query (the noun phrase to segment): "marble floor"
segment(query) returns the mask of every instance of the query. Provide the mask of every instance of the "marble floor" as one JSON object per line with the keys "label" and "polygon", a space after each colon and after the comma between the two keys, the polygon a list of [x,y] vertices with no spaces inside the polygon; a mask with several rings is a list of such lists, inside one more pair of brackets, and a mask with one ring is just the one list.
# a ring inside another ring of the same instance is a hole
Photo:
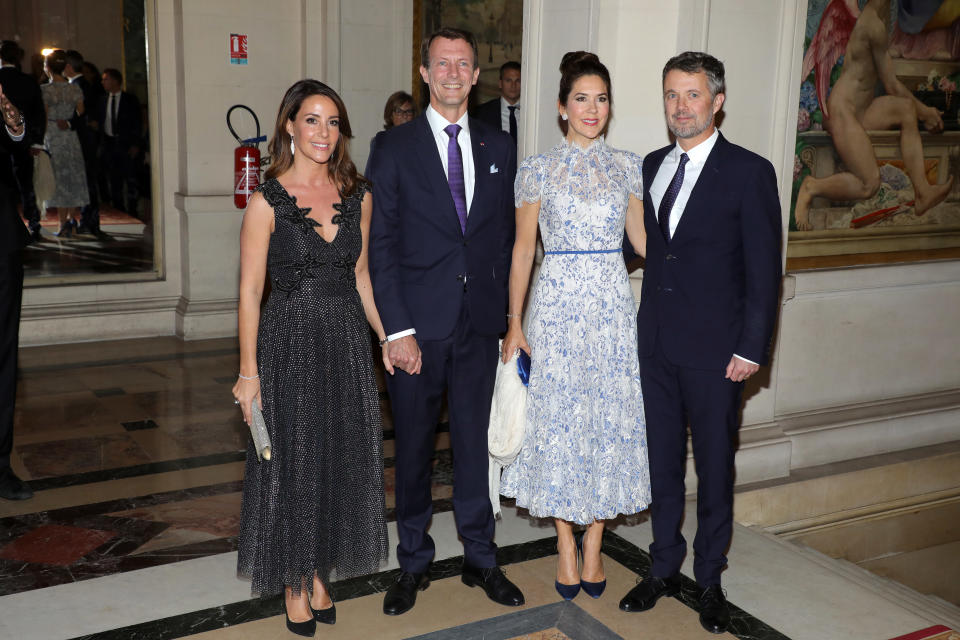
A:
{"label": "marble floor", "polygon": [[[291,637],[284,628],[281,597],[251,599],[249,583],[236,578],[236,544],[246,433],[230,393],[239,360],[234,339],[188,342],[167,338],[22,348],[12,466],[37,492],[28,502],[0,501],[0,639],[259,638]],[[627,614],[616,608],[619,599],[648,567],[649,523],[643,514],[612,524],[603,548],[609,590],[597,601],[582,595],[566,604],[553,592],[555,540],[551,526],[528,517],[507,501],[496,531],[500,563],[527,595],[527,605],[514,610],[497,606],[459,581],[462,548],[457,540],[450,503],[452,475],[447,423],[437,424],[437,450],[433,474],[434,521],[431,532],[438,545],[432,584],[412,611],[395,619],[381,615],[382,592],[396,574],[397,563],[393,555],[377,574],[333,584],[338,610],[338,625],[318,631],[318,637],[375,639],[384,638],[528,638],[532,639],[631,638],[708,638],[698,623],[693,582],[686,577],[682,594],[642,614]],[[728,638],[885,639],[929,628],[938,622],[837,572],[766,533],[737,525],[724,584],[736,615]],[[396,539],[393,518],[393,429],[386,410],[384,423],[384,463],[390,537]],[[690,512],[685,526],[692,531],[696,516]],[[689,558],[683,574],[692,575]],[[381,392],[385,411],[390,400]]]}

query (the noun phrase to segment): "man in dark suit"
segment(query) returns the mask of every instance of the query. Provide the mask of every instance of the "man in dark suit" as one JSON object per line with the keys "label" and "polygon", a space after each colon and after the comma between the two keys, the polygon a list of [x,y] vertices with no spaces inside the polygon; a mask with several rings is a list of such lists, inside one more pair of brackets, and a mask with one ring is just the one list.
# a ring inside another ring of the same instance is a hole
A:
{"label": "man in dark suit", "polygon": [[16,183],[10,158],[26,146],[26,126],[21,113],[4,94],[4,87],[0,84],[0,111],[3,121],[0,131],[0,228],[0,499],[21,500],[31,498],[34,492],[11,470],[10,457],[12,452],[19,326],[23,281],[22,251],[29,241],[27,230],[20,220],[15,201]]}
{"label": "man in dark suit", "polygon": [[106,94],[96,112],[99,129],[102,135],[101,160],[107,179],[111,200],[114,207],[132,215],[136,215],[139,195],[137,165],[142,159],[142,116],[139,102],[135,95],[122,90],[123,76],[117,69],[107,68],[102,73],[102,84]]}
{"label": "man in dark suit", "polygon": [[525,602],[520,590],[497,568],[494,521],[488,490],[488,420],[498,356],[498,335],[505,330],[506,292],[514,226],[513,182],[516,168],[515,146],[507,135],[467,116],[467,98],[478,77],[476,40],[466,31],[443,28],[422,42],[420,74],[430,89],[430,107],[417,119],[384,132],[373,160],[374,210],[371,224],[370,265],[375,298],[388,336],[385,346],[397,372],[387,380],[396,434],[396,507],[400,576],[385,594],[384,613],[397,616],[414,606],[417,591],[429,586],[429,569],[436,547],[426,531],[432,514],[431,459],[443,392],[447,393],[454,464],[454,510],[457,529],[464,546],[463,583],[481,587],[494,602],[517,607]]}
{"label": "man in dark suit", "polygon": [[92,87],[82,73],[84,61],[82,54],[75,50],[67,50],[66,55],[66,65],[64,75],[68,81],[78,86],[83,93],[84,114],[75,114],[70,121],[70,128],[77,132],[84,162],[90,202],[81,210],[81,220],[78,231],[100,235],[98,180],[99,168],[97,153],[99,145],[99,131],[89,125],[98,109],[103,91],[98,87]]}
{"label": "man in dark suit", "polygon": [[510,134],[516,144],[518,133],[518,122],[520,106],[519,102],[521,91],[521,64],[515,61],[509,61],[501,65],[499,73],[499,88],[502,96],[486,102],[476,108],[476,118],[495,128],[500,129]]}
{"label": "man in dark suit", "polygon": [[619,606],[626,611],[642,611],[653,607],[658,598],[679,593],[679,572],[687,547],[680,528],[684,516],[687,427],[689,423],[698,482],[694,572],[699,588],[700,623],[709,631],[721,634],[729,624],[728,608],[720,583],[732,532],[734,460],[743,382],[766,363],[777,312],[781,274],[781,213],[774,169],[767,160],[727,141],[715,127],[714,117],[724,102],[724,65],[708,54],[687,52],[668,60],[663,72],[663,94],[667,124],[677,143],[648,154],[643,163],[646,259],[638,321],[639,347],[652,487],[652,565],[649,575],[623,598]]}
{"label": "man in dark suit", "polygon": [[9,40],[0,43],[0,84],[4,89],[4,93],[13,105],[23,114],[28,125],[24,144],[17,144],[11,158],[15,179],[14,189],[19,191],[23,214],[30,228],[30,235],[33,240],[41,240],[40,212],[37,205],[33,184],[33,156],[32,145],[42,146],[44,142],[45,128],[47,118],[39,86],[33,78],[18,68],[21,50],[17,43]]}

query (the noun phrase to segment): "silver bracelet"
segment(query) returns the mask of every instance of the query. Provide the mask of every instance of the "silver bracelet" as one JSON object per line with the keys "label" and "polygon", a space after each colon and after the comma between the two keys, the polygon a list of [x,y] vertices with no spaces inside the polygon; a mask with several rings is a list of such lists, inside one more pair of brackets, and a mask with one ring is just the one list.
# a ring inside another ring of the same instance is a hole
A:
{"label": "silver bracelet", "polygon": [[508,318],[520,318],[521,316],[521,314],[509,314],[510,313],[506,314],[507,319]]}
{"label": "silver bracelet", "polygon": [[249,376],[242,376],[244,375],[238,373],[238,377],[243,380],[254,380],[259,378],[259,375]]}

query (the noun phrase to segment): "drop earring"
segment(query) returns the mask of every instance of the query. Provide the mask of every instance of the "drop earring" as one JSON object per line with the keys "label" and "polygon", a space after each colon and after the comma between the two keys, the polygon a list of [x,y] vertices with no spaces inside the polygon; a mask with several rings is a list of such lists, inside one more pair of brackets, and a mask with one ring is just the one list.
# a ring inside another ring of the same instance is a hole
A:
{"label": "drop earring", "polygon": [[295,146],[293,138],[291,136],[290,144],[290,148],[291,156],[295,156]]}
{"label": "drop earring", "polygon": [[563,121],[567,121],[568,119],[568,115],[565,113],[561,113],[560,116]]}

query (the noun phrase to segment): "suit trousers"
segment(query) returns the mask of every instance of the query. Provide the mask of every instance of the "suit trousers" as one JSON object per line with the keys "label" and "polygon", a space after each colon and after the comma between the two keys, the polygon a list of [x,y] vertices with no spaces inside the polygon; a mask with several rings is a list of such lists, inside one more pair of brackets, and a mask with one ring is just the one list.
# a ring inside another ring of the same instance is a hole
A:
{"label": "suit trousers", "polygon": [[29,148],[19,149],[11,155],[16,183],[19,191],[23,214],[29,225],[31,231],[40,228],[40,213],[37,204],[33,181],[34,177],[34,166],[33,157]]}
{"label": "suit trousers", "polygon": [[676,366],[666,357],[658,337],[653,355],[641,358],[641,383],[644,401],[652,492],[651,518],[654,540],[650,547],[652,559],[651,575],[663,578],[679,573],[686,551],[686,542],[681,532],[684,515],[688,424],[693,447],[694,463],[698,479],[697,502],[697,531],[694,543],[694,572],[697,582],[703,587],[720,584],[720,576],[727,563],[726,554],[732,536],[734,465],[743,383],[735,383],[725,378],[725,370],[707,370]]}
{"label": "suit trousers", "polygon": [[465,299],[453,333],[445,339],[420,341],[422,365],[420,374],[410,375],[398,369],[387,380],[395,426],[396,468],[395,492],[398,535],[397,555],[401,568],[412,573],[426,572],[435,552],[434,542],[427,532],[432,513],[431,473],[435,444],[435,429],[440,414],[442,395],[446,389],[449,411],[451,444],[453,453],[454,513],[458,533],[463,543],[465,561],[476,567],[484,568],[496,566],[496,546],[493,542],[495,526],[488,490],[488,438],[489,415],[498,358],[498,341],[496,336],[480,336],[472,329]]}
{"label": "suit trousers", "polygon": [[128,152],[128,146],[118,137],[113,137],[104,135],[103,142],[102,162],[111,202],[114,207],[132,216],[137,217],[137,208],[139,197],[139,190],[136,164],[142,160],[138,158],[131,158]]}
{"label": "suit trousers", "polygon": [[23,284],[23,267],[20,252],[16,251],[12,255],[0,256],[0,473],[9,467],[12,448],[17,375],[18,337]]}

